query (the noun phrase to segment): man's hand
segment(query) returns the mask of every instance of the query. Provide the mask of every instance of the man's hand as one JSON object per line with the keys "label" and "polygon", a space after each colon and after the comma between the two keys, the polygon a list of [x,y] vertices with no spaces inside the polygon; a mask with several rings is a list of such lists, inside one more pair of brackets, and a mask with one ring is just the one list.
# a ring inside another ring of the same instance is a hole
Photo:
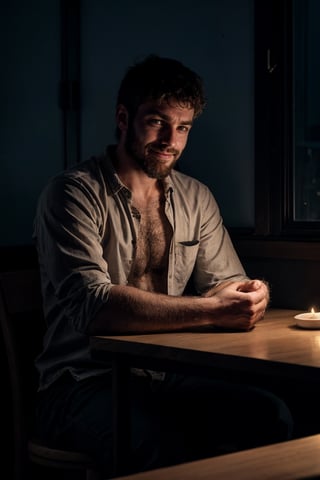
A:
{"label": "man's hand", "polygon": [[269,289],[267,284],[260,280],[245,280],[243,281],[226,281],[211,289],[202,296],[207,297],[214,297],[219,303],[219,307],[214,312],[213,326],[216,326],[229,329],[250,330],[258,321],[262,319],[269,302]]}

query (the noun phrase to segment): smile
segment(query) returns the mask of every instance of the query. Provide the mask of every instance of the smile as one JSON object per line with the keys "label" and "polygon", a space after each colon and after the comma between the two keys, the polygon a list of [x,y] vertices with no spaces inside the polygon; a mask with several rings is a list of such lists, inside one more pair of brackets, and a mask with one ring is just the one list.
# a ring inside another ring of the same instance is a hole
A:
{"label": "smile", "polygon": [[151,154],[161,158],[168,159],[172,157],[174,157],[175,153],[166,152],[153,150],[150,150],[150,152]]}

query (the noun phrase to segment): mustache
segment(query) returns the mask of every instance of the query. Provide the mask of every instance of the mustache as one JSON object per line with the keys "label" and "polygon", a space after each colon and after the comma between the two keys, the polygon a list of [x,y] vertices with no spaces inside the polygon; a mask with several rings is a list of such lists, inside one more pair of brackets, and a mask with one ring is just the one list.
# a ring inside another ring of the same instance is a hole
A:
{"label": "mustache", "polygon": [[169,147],[161,145],[150,145],[150,149],[156,153],[164,153],[176,155],[180,152],[179,151],[171,147]]}

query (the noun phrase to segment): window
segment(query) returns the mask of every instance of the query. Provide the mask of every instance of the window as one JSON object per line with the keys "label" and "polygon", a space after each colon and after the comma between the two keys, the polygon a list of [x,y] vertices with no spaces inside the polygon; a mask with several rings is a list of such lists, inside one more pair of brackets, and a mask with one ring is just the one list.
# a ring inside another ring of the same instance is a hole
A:
{"label": "window", "polygon": [[293,200],[293,216],[295,221],[316,222],[320,220],[320,57],[319,53],[320,37],[319,23],[320,17],[320,0],[296,0],[294,4],[293,19],[293,53],[294,63],[293,68],[294,78],[293,91],[294,105],[294,133]]}
{"label": "window", "polygon": [[320,18],[320,2],[316,0],[257,0],[255,4],[255,62],[256,84],[255,99],[256,137],[256,224],[255,233],[265,237],[312,240],[320,240],[320,57],[318,49],[320,42],[320,31],[318,27]]}

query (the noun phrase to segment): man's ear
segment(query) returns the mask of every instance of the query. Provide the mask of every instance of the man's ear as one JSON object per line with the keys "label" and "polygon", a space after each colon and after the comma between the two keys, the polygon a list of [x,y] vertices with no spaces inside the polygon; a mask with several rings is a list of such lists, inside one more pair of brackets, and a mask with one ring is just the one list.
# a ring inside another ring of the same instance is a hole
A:
{"label": "man's ear", "polygon": [[119,104],[116,109],[116,122],[117,126],[121,132],[125,132],[127,130],[128,124],[128,112],[125,106],[121,104]]}

